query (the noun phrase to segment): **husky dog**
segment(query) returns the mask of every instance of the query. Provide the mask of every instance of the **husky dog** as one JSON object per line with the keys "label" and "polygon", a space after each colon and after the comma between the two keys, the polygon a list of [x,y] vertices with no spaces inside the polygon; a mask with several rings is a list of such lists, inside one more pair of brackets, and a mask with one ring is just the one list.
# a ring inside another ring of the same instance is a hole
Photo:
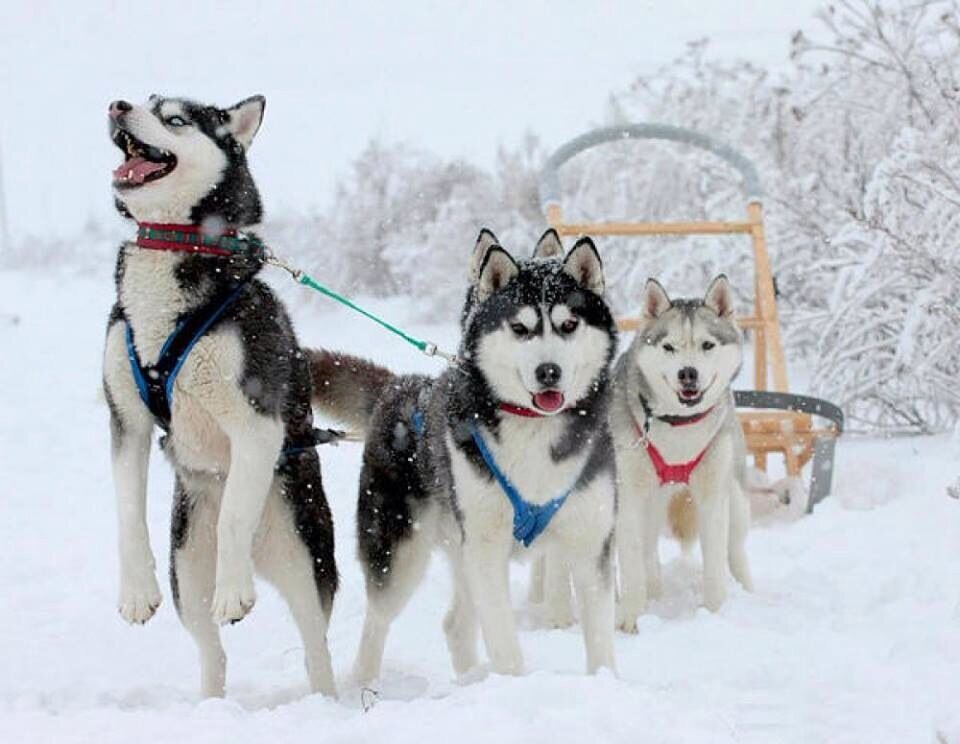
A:
{"label": "husky dog", "polygon": [[[140,224],[138,240],[121,245],[116,268],[117,299],[107,327],[103,382],[111,420],[113,472],[119,512],[120,614],[130,623],[145,623],[161,602],[145,515],[146,479],[153,425],[166,430],[160,444],[176,475],[172,521],[170,573],[173,599],[183,623],[198,645],[204,696],[223,696],[226,661],[217,626],[241,620],[255,605],[254,570],[276,586],[287,602],[302,636],[311,690],[336,694],[326,634],[337,582],[332,519],[324,494],[313,436],[310,369],[284,308],[266,284],[254,278],[263,261],[243,252],[222,255],[176,245],[160,251],[141,241],[145,224],[213,240],[261,221],[261,202],[245,157],[262,119],[265,99],[255,96],[225,110],[187,100],[153,96],[142,106],[116,100],[109,109],[110,136],[125,158],[114,172],[114,192],[119,212]],[[157,403],[150,392],[170,349],[213,299],[227,298],[198,330],[194,344],[180,354]]]}
{"label": "husky dog", "polygon": [[592,241],[584,237],[562,261],[518,261],[493,241],[483,249],[464,311],[460,363],[435,379],[412,375],[395,377],[363,360],[322,352],[312,355],[318,406],[352,423],[364,421],[368,432],[359,487],[358,550],[365,574],[368,603],[361,644],[354,667],[354,681],[364,684],[379,677],[388,629],[419,584],[434,547],[439,546],[451,561],[454,595],[443,625],[455,672],[460,676],[475,666],[478,623],[494,672],[520,674],[524,666],[509,595],[508,564],[511,557],[551,552],[573,576],[583,622],[588,671],[613,667],[614,600],[611,555],[616,504],[614,459],[606,421],[610,366],[616,347],[615,323],[603,298],[602,264]]}
{"label": "husky dog", "polygon": [[[744,493],[746,453],[742,432],[735,415],[731,385],[741,365],[742,338],[734,319],[732,291],[725,276],[720,275],[711,283],[703,300],[670,299],[658,281],[648,280],[641,301],[641,325],[629,350],[617,361],[609,424],[615,441],[620,500],[617,528],[617,548],[621,587],[617,624],[621,629],[635,633],[637,616],[644,611],[647,599],[660,593],[659,537],[673,496],[691,499],[701,545],[704,570],[704,605],[716,611],[726,598],[726,565],[745,588],[751,589],[751,578],[744,547],[751,511]],[[696,534],[685,521],[683,504],[675,504],[670,516],[676,533]]]}

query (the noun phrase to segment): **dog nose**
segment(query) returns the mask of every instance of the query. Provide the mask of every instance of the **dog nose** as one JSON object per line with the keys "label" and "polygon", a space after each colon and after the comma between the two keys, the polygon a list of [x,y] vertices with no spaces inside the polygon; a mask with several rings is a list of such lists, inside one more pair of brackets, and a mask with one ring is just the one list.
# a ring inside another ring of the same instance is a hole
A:
{"label": "dog nose", "polygon": [[543,363],[538,365],[535,371],[535,375],[538,382],[545,387],[552,387],[561,379],[562,371],[558,364],[551,363]]}
{"label": "dog nose", "polygon": [[109,116],[113,119],[118,119],[123,114],[133,109],[133,105],[123,100],[116,100],[111,103],[109,107]]}
{"label": "dog nose", "polygon": [[698,372],[696,368],[690,367],[684,367],[679,370],[678,376],[681,386],[686,387],[696,387],[698,380]]}

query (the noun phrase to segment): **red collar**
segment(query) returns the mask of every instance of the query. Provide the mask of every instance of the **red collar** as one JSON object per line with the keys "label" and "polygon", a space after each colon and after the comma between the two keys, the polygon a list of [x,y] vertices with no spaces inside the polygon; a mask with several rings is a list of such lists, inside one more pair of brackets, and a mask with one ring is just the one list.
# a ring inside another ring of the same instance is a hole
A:
{"label": "red collar", "polygon": [[[702,451],[689,461],[680,463],[667,463],[659,451],[650,440],[647,434],[634,419],[634,424],[639,438],[645,448],[653,466],[661,486],[669,484],[688,484],[690,477],[705,456],[714,438],[709,441]],[[706,411],[700,418],[710,412]]]}
{"label": "red collar", "polygon": [[691,425],[700,422],[710,414],[714,410],[715,406],[711,406],[710,408],[700,413],[689,416],[663,416],[657,417],[657,419],[674,427]]}
{"label": "red collar", "polygon": [[504,412],[523,417],[534,418],[544,417],[546,414],[531,408],[529,408],[518,406],[508,403],[503,402],[499,404],[499,409]]}
{"label": "red collar", "polygon": [[226,227],[216,234],[200,225],[184,224],[148,223],[138,223],[137,246],[144,249],[196,253],[226,257],[237,255],[253,258],[262,258],[266,250],[264,244],[255,236],[238,233],[235,227]]}

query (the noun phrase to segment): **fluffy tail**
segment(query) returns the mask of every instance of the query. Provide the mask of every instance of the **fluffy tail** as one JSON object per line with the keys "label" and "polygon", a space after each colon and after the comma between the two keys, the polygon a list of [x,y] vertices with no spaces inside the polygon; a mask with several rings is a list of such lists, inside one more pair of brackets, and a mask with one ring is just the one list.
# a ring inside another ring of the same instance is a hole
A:
{"label": "fluffy tail", "polygon": [[698,533],[696,514],[696,509],[689,491],[685,489],[674,494],[671,498],[668,508],[668,518],[671,534],[680,541],[684,552],[688,551],[697,537]]}
{"label": "fluffy tail", "polygon": [[310,368],[312,379],[312,404],[325,414],[348,426],[365,432],[375,405],[394,376],[389,370],[365,359],[333,351],[305,349]]}

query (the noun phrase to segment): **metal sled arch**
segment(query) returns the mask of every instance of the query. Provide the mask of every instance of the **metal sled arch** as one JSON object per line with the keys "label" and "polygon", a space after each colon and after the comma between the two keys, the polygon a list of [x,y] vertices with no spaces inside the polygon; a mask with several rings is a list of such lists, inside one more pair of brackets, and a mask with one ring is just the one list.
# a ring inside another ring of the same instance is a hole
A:
{"label": "metal sled arch", "polygon": [[[750,235],[754,261],[754,309],[751,315],[738,318],[739,325],[752,333],[754,345],[754,390],[736,392],[737,407],[755,409],[738,413],[749,450],[759,470],[766,470],[768,453],[781,453],[784,457],[787,474],[798,477],[804,465],[813,460],[808,511],[829,495],[832,479],[835,440],[843,430],[843,414],[838,407],[826,401],[790,394],[775,297],[775,291],[763,224],[762,187],[755,166],[746,156],[713,137],[690,129],[658,123],[633,123],[593,130],[571,140],[560,147],[549,157],[540,175],[540,201],[548,222],[561,236],[595,235],[626,236],[740,234]],[[562,216],[559,169],[573,157],[591,148],[614,142],[647,139],[665,140],[690,145],[713,153],[738,171],[742,177],[741,187],[746,201],[746,219],[742,221],[695,221],[661,222],[625,221],[567,223]],[[618,326],[625,331],[637,330],[638,318],[618,319]],[[826,425],[815,427],[813,415],[826,419]]]}

